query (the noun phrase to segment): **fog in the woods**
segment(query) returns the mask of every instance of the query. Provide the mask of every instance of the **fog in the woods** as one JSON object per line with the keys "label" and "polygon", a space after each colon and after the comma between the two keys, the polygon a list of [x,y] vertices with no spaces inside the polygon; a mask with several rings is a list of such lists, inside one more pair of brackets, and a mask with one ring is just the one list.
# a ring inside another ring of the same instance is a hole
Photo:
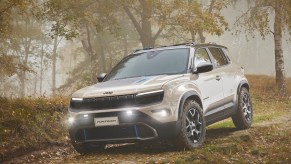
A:
{"label": "fog in the woods", "polygon": [[[69,33],[68,41],[65,35],[51,38],[51,26],[55,23],[54,19],[49,22],[44,22],[30,18],[21,17],[11,24],[20,24],[19,26],[23,30],[22,34],[30,35],[31,42],[30,53],[25,64],[32,70],[25,73],[25,77],[19,74],[12,74],[8,76],[1,77],[1,84],[2,96],[14,97],[21,96],[48,96],[52,94],[60,94],[69,95],[75,90],[83,86],[96,83],[96,77],[98,73],[107,72],[123,57],[138,48],[142,48],[146,43],[141,41],[139,33],[125,11],[117,16],[119,28],[115,28],[116,24],[105,20],[97,20],[104,23],[97,27],[82,24],[77,26],[76,33]],[[205,42],[214,42],[228,47],[234,61],[238,63],[245,68],[246,74],[255,74],[275,76],[275,56],[274,37],[272,34],[266,35],[264,40],[257,31],[253,35],[249,35],[244,32],[243,28],[235,25],[236,21],[249,7],[248,1],[233,1],[236,3],[221,9],[221,13],[228,25],[228,30],[223,30],[223,34],[219,36],[204,32]],[[164,28],[154,42],[155,46],[169,45],[191,41],[191,33],[179,32],[179,28],[172,30],[169,28]],[[291,43],[289,33],[287,30],[283,32],[283,51],[285,64],[285,73],[286,77],[291,77]],[[26,41],[29,37],[24,35],[23,38],[18,38],[22,42],[18,45],[24,46],[18,50],[8,50],[7,53],[16,54],[25,50]],[[269,25],[273,28],[274,20],[274,12],[269,10],[270,18]],[[153,35],[159,31],[159,24],[152,24],[152,31]],[[94,14],[89,7],[85,14],[86,18],[92,16],[87,14]],[[202,6],[207,7],[211,1],[201,1]],[[24,19],[29,19],[28,23],[23,24]],[[66,26],[74,26],[74,22]],[[98,15],[97,11],[92,17]],[[111,9],[107,6],[106,11]],[[97,9],[100,4],[96,4]],[[21,82],[21,79],[25,81],[25,83]],[[20,91],[22,87],[25,91]],[[197,42],[201,41],[198,37]],[[100,10],[104,9],[99,6]],[[55,73],[55,77],[51,76]],[[26,94],[19,94],[22,92]],[[41,28],[36,27],[41,26]]]}

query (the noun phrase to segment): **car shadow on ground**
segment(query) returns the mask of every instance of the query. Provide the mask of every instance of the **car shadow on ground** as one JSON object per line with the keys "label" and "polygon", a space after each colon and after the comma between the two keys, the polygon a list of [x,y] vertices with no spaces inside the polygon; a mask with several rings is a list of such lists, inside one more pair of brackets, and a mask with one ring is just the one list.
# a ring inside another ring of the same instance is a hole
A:
{"label": "car shadow on ground", "polygon": [[[129,154],[133,153],[142,154],[156,154],[170,152],[177,152],[181,151],[176,148],[173,141],[161,142],[163,141],[148,141],[144,142],[137,143],[117,144],[113,144],[107,145],[106,149],[100,152],[97,153],[99,154],[109,155],[112,154]],[[235,128],[216,128],[214,129],[207,129],[206,132],[206,136],[205,143],[203,144],[208,144],[213,140],[230,136],[233,132],[237,131],[237,129]],[[94,154],[98,152],[93,152],[93,154]]]}
{"label": "car shadow on ground", "polygon": [[231,135],[233,132],[238,131],[236,128],[230,127],[226,127],[222,128],[218,128],[208,129],[206,131],[206,140],[210,139],[223,138]]}

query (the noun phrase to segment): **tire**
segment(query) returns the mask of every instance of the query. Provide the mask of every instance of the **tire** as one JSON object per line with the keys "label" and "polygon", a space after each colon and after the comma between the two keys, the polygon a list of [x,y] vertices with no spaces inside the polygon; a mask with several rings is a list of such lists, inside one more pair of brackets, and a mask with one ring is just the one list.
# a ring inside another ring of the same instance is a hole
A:
{"label": "tire", "polygon": [[73,141],[71,141],[74,148],[78,153],[83,154],[87,154],[94,151],[100,151],[104,150],[106,145],[104,144],[97,144],[81,143],[77,143]]}
{"label": "tire", "polygon": [[176,146],[180,149],[192,149],[201,146],[205,139],[206,131],[206,125],[205,120],[202,109],[198,103],[193,100],[187,100],[184,105],[182,111],[181,124],[181,128],[176,139]]}
{"label": "tire", "polygon": [[236,128],[240,130],[250,128],[252,123],[253,115],[253,111],[252,107],[251,98],[247,89],[243,87],[242,89],[241,87],[238,97],[238,108],[236,114],[232,116],[232,119],[234,124]]}

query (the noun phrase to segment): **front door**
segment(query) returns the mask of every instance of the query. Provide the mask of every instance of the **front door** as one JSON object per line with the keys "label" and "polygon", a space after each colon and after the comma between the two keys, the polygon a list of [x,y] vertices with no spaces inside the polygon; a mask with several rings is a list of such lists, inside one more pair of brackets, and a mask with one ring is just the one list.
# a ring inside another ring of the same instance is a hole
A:
{"label": "front door", "polygon": [[[201,98],[203,102],[203,106],[204,114],[206,118],[207,123],[209,121],[207,120],[212,120],[218,117],[223,116],[223,106],[222,101],[224,97],[223,94],[223,90],[221,77],[221,73],[219,69],[214,68],[212,71],[198,74],[197,76],[196,83],[198,85],[201,92]],[[200,48],[195,51],[194,59],[194,63],[195,67],[197,67],[199,63],[205,62],[214,64],[211,59],[208,52],[206,48]],[[222,110],[222,113],[218,112]]]}

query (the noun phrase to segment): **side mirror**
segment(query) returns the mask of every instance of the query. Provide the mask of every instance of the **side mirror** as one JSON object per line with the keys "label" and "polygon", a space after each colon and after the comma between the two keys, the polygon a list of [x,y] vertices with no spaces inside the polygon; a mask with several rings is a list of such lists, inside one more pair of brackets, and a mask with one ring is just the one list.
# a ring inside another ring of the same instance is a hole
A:
{"label": "side mirror", "polygon": [[102,82],[106,76],[108,74],[104,73],[102,73],[98,75],[97,78],[98,82]]}
{"label": "side mirror", "polygon": [[208,72],[212,70],[213,70],[213,65],[209,63],[203,62],[204,63],[199,63],[197,67],[196,66],[196,70],[192,71],[192,72],[196,74],[201,73]]}

